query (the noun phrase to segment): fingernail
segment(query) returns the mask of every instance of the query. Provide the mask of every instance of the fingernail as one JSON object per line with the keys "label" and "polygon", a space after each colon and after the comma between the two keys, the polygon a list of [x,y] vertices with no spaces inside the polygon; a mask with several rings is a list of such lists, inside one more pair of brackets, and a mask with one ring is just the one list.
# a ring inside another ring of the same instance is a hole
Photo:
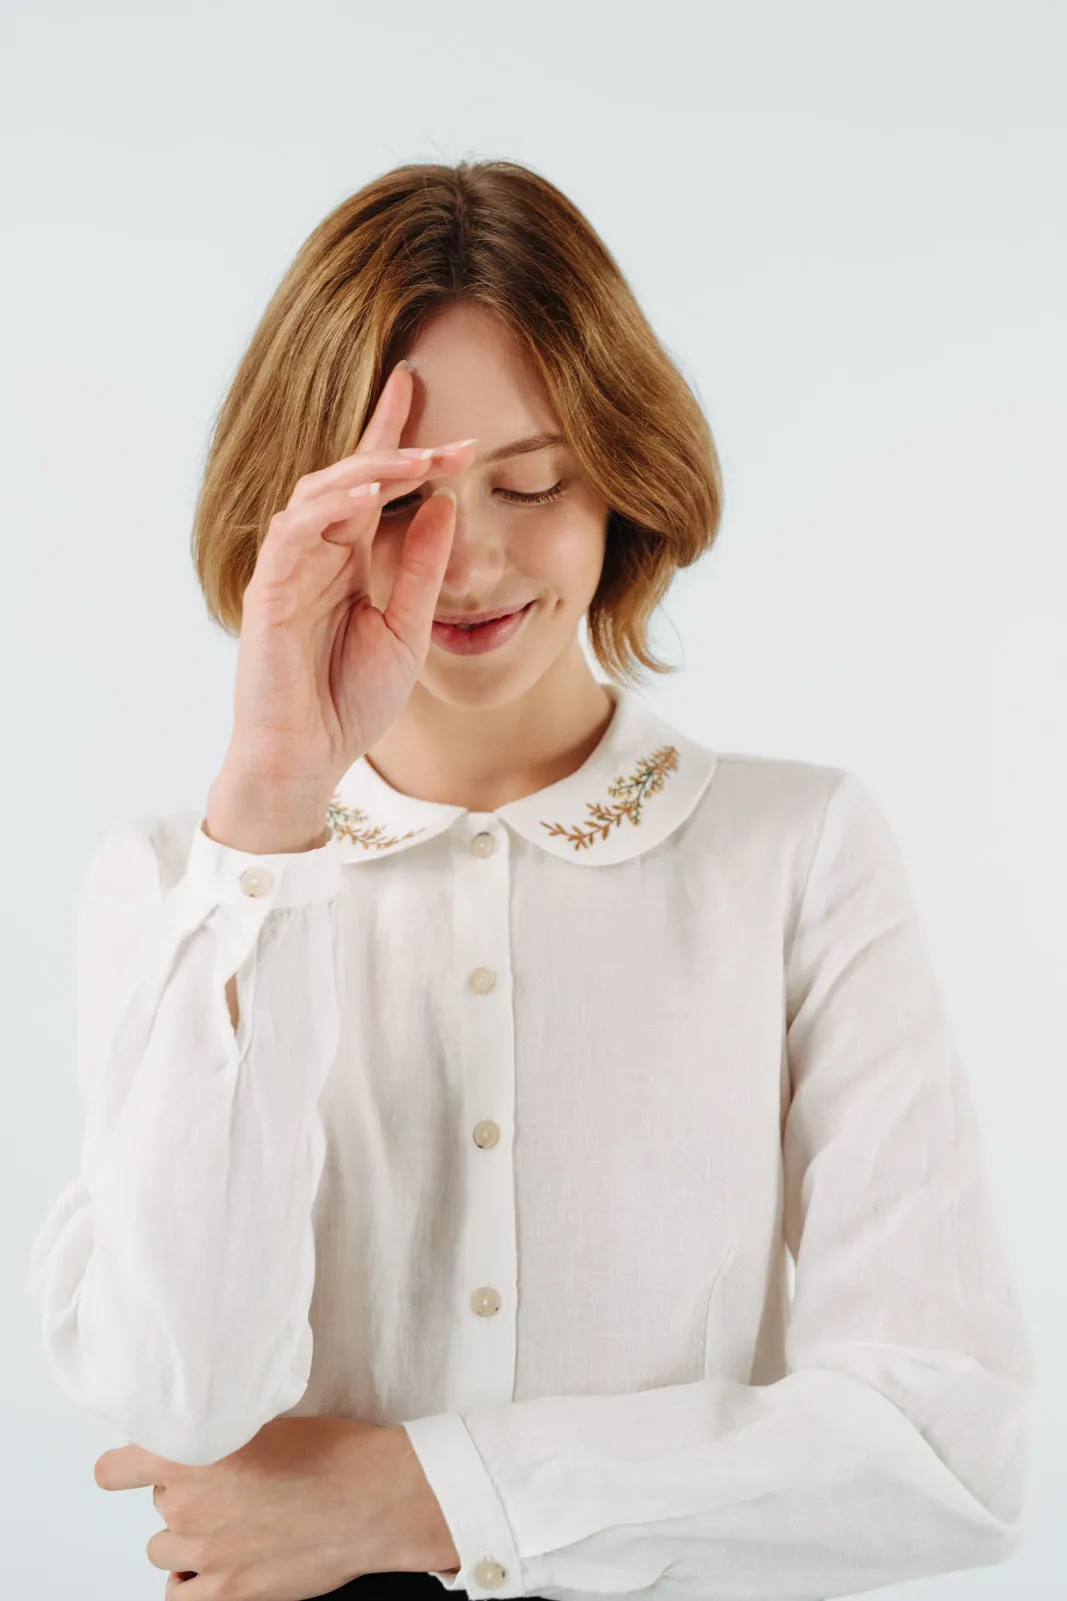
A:
{"label": "fingernail", "polygon": [[472,443],[476,442],[477,436],[472,438],[448,443],[437,447],[436,454],[444,454],[444,453],[458,450]]}
{"label": "fingernail", "polygon": [[457,505],[457,497],[455,492],[451,487],[443,486],[434,490],[430,498],[439,495],[447,496],[451,499],[454,506]]}
{"label": "fingernail", "polygon": [[413,365],[407,358],[399,360],[395,365],[400,368],[404,368],[409,371],[414,371]]}

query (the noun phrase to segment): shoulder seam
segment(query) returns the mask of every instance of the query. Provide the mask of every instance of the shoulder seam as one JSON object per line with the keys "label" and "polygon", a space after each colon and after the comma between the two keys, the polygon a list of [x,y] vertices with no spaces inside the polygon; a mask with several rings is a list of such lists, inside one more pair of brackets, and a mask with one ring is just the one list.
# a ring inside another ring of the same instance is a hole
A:
{"label": "shoulder seam", "polygon": [[839,775],[829,792],[823,809],[815,839],[804,876],[802,886],[796,900],[784,956],[786,969],[791,960],[794,937],[801,921],[815,863],[821,848],[831,807],[835,799],[852,776],[850,769],[837,769]]}

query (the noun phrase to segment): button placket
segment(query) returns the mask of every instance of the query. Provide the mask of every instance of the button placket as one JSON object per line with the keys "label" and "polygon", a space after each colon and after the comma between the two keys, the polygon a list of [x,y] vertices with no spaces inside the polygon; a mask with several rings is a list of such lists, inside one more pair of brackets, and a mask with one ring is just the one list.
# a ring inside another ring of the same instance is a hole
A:
{"label": "button placket", "polygon": [[[470,1200],[462,1249],[457,1258],[457,1298],[466,1308],[461,1365],[472,1386],[507,1399],[513,1392],[515,1352],[515,1281],[517,1261],[509,1121],[514,1103],[514,1044],[510,981],[510,853],[506,831],[491,818],[471,818],[469,834],[460,846],[469,858],[457,871],[456,912],[457,975],[467,994],[459,1009],[460,1025],[458,1069],[463,1090],[461,1114],[469,1130],[463,1160],[471,1164],[466,1177]],[[483,1115],[492,1108],[496,1118]]]}

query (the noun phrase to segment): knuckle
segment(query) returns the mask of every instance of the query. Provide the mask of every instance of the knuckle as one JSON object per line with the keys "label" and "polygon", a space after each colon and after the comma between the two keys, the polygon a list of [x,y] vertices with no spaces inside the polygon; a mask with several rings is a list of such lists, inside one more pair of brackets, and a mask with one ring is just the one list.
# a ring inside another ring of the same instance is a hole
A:
{"label": "knuckle", "polygon": [[191,1532],[192,1519],[190,1507],[186,1501],[169,1497],[157,1508],[164,1517],[168,1527],[173,1533],[186,1534]]}

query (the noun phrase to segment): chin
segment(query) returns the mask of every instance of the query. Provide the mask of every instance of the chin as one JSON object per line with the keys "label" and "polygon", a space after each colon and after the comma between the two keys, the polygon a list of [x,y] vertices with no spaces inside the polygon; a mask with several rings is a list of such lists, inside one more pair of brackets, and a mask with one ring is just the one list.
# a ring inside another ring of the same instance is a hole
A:
{"label": "chin", "polygon": [[441,652],[443,659],[440,663],[435,661],[431,670],[424,666],[421,682],[426,690],[442,701],[455,706],[476,706],[487,710],[512,703],[530,692],[551,668],[553,661],[529,656],[495,664],[490,656],[484,659],[456,657]]}

